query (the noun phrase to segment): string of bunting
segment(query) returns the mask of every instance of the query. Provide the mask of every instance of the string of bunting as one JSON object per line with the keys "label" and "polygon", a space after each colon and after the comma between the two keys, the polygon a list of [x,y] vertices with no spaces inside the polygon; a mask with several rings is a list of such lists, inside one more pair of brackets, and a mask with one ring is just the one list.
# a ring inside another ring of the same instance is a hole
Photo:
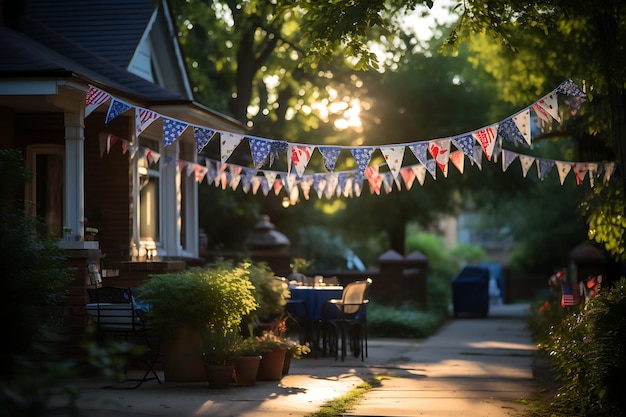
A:
{"label": "string of bunting", "polygon": [[[294,143],[218,130],[188,123],[162,115],[151,110],[131,105],[93,86],[89,86],[86,98],[86,117],[106,102],[110,102],[105,121],[106,125],[120,115],[133,110],[135,115],[136,137],[140,136],[155,120],[162,119],[162,135],[164,147],[171,145],[188,129],[192,129],[198,154],[214,138],[219,136],[220,161],[199,156],[199,162],[177,161],[181,169],[186,169],[187,175],[194,175],[198,182],[206,181],[220,187],[236,189],[241,185],[243,191],[257,193],[260,189],[266,196],[272,189],[277,196],[284,188],[292,200],[302,196],[308,200],[312,189],[319,197],[359,197],[366,179],[371,193],[391,192],[393,187],[411,189],[416,179],[422,186],[427,172],[436,180],[437,168],[446,178],[450,161],[460,173],[464,173],[465,157],[481,170],[483,157],[496,163],[501,155],[503,173],[518,158],[525,178],[535,162],[538,176],[542,181],[556,165],[561,184],[572,171],[578,184],[582,184],[588,172],[590,186],[594,186],[595,180],[603,175],[603,181],[609,181],[615,168],[615,162],[572,162],[538,158],[501,148],[502,141],[532,146],[532,131],[531,114],[542,123],[560,122],[558,95],[564,95],[571,114],[575,115],[587,96],[572,80],[566,80],[548,94],[526,108],[500,122],[474,131],[451,137],[411,143],[374,146],[331,146]],[[138,155],[158,162],[160,154],[151,149],[140,147],[125,139],[109,134],[106,144],[107,153],[115,142],[121,142],[123,151],[131,150],[131,157]],[[228,159],[245,138],[249,142],[254,168],[228,163]],[[336,172],[335,165],[343,150],[349,151],[358,169]],[[304,173],[316,148],[322,156],[326,172]],[[281,154],[287,154],[287,172],[269,169]],[[415,165],[402,166],[406,148],[410,149],[418,161]],[[372,154],[379,149],[385,160],[385,164],[370,165]],[[382,165],[387,165],[388,171],[381,171]]]}

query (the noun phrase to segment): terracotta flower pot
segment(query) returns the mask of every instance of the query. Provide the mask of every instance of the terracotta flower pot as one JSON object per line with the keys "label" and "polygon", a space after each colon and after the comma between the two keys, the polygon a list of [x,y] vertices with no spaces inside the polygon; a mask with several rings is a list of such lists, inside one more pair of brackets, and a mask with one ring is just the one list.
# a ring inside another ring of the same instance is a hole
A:
{"label": "terracotta flower pot", "polygon": [[211,388],[224,388],[228,387],[233,380],[233,365],[206,365],[204,366],[210,389]]}
{"label": "terracotta flower pot", "polygon": [[261,359],[261,355],[255,356],[243,356],[238,358],[234,360],[235,378],[235,382],[237,386],[250,386],[255,384],[257,377],[259,366]]}
{"label": "terracotta flower pot", "polygon": [[282,377],[286,348],[275,348],[273,351],[264,353],[262,354],[262,358],[259,364],[259,367],[257,375],[257,379],[262,380],[280,380]]}

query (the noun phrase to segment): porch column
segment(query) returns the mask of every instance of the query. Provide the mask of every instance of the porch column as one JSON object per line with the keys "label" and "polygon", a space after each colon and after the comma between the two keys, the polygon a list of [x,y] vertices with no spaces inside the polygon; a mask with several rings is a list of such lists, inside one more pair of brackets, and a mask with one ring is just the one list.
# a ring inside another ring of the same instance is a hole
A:
{"label": "porch column", "polygon": [[84,108],[80,108],[79,112],[64,112],[65,142],[65,226],[70,227],[74,235],[78,235],[84,238],[84,125]]}

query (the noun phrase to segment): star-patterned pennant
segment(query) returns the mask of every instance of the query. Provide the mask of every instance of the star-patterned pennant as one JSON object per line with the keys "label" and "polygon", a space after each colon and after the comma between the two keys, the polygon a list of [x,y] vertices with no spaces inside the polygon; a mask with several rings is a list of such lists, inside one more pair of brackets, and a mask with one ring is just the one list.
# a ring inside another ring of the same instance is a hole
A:
{"label": "star-patterned pennant", "polygon": [[574,83],[570,78],[559,85],[555,90],[558,93],[571,96],[585,99],[587,98],[586,94],[582,91],[578,85]]}
{"label": "star-patterned pennant", "polygon": [[291,167],[291,163],[295,167],[298,177],[302,176],[309,162],[315,147],[311,145],[301,145],[289,144],[288,159],[288,169],[292,168]]}
{"label": "star-patterned pennant", "polygon": [[89,116],[89,115],[101,105],[110,99],[111,99],[111,95],[104,91],[90,85],[86,94],[86,98],[85,117]]}
{"label": "star-patterned pennant", "polygon": [[538,175],[538,178],[543,181],[545,178],[549,173],[554,165],[554,160],[544,159],[537,159],[537,163],[536,163]]}
{"label": "star-patterned pennant", "polygon": [[261,182],[261,190],[263,195],[267,197],[271,188],[273,184],[270,184],[267,178],[263,178]]}
{"label": "star-patterned pennant", "polygon": [[518,154],[508,150],[503,150],[502,153],[503,156],[502,161],[502,170],[504,173],[508,169],[511,164],[518,156]]}
{"label": "star-patterned pennant", "polygon": [[280,153],[284,153],[287,154],[288,150],[288,142],[284,141],[271,141],[270,152],[270,166],[272,166],[276,158],[278,158]]}
{"label": "star-patterned pennant", "polygon": [[474,137],[480,145],[486,157],[490,161],[492,157],[496,142],[498,125],[492,125],[484,128],[472,133]]}
{"label": "star-patterned pennant", "polygon": [[512,117],[504,121],[499,125],[498,130],[498,135],[506,140],[511,143],[525,143],[525,139],[521,132],[519,128],[514,121]]}
{"label": "star-patterned pennant", "polygon": [[356,147],[351,149],[351,152],[356,162],[360,172],[362,173],[365,171],[369,164],[374,148],[370,147]]}
{"label": "star-patterned pennant", "polygon": [[523,155],[519,155],[519,158],[521,165],[523,177],[526,177],[529,170],[533,163],[534,163],[535,159],[534,157]]}
{"label": "star-patterned pennant", "polygon": [[266,139],[256,138],[248,138],[252,156],[253,162],[255,168],[259,169],[267,163],[271,149],[271,141]]}
{"label": "star-patterned pennant", "polygon": [[330,172],[333,172],[341,151],[342,149],[341,147],[331,146],[318,146],[317,150],[322,154],[325,168]]}
{"label": "star-patterned pennant", "polygon": [[379,147],[391,172],[394,178],[397,178],[402,164],[405,151],[405,146],[401,145],[396,145],[390,146]]}
{"label": "star-patterned pennant", "polygon": [[234,151],[243,139],[243,135],[227,132],[220,134],[220,154],[222,163],[226,161]]}
{"label": "star-patterned pennant", "polygon": [[420,142],[418,143],[414,143],[409,145],[409,147],[415,156],[421,164],[426,165],[427,160],[428,144],[427,142]]}
{"label": "star-patterned pennant", "polygon": [[165,147],[170,145],[182,135],[185,130],[189,125],[187,123],[174,119],[163,116],[162,118],[163,122],[163,142]]}
{"label": "star-patterned pennant", "polygon": [[195,125],[193,129],[196,148],[196,153],[199,154],[210,141],[215,134],[215,131],[210,129],[196,126]]}
{"label": "star-patterned pennant", "polygon": [[430,161],[429,159],[425,165],[426,169],[431,175],[434,181],[435,179],[436,181],[436,163],[434,159],[431,159]]}
{"label": "star-patterned pennant", "polygon": [[153,121],[158,119],[160,116],[159,114],[151,110],[143,108],[136,108],[135,111],[136,118],[135,125],[136,132],[135,133],[137,138]]}
{"label": "star-patterned pennant", "polygon": [[273,185],[277,177],[277,174],[279,173],[272,171],[264,171],[264,175],[267,180],[268,184],[270,184],[273,188]]}
{"label": "star-patterned pennant", "polygon": [[124,102],[116,98],[112,98],[111,102],[108,109],[105,121],[105,125],[107,125],[114,119],[118,116],[132,108],[130,104]]}
{"label": "star-patterned pennant", "polygon": [[464,170],[465,153],[461,150],[456,150],[450,154],[450,160],[460,173],[463,174]]}
{"label": "star-patterned pennant", "polygon": [[313,179],[313,187],[317,194],[319,200],[322,196],[327,183],[326,176],[323,174],[314,174]]}
{"label": "star-patterned pennant", "polygon": [[475,140],[472,135],[467,135],[451,138],[452,144],[458,149],[462,151],[470,160],[474,160],[474,150]]}
{"label": "star-patterned pennant", "polygon": [[433,140],[428,143],[428,149],[430,153],[441,170],[445,177],[447,177],[448,171],[448,163],[450,155],[450,139],[443,139],[439,140]]}
{"label": "star-patterned pennant", "polygon": [[242,189],[246,194],[250,190],[252,179],[256,174],[256,171],[252,169],[245,167],[243,169],[243,174],[241,177],[241,183]]}

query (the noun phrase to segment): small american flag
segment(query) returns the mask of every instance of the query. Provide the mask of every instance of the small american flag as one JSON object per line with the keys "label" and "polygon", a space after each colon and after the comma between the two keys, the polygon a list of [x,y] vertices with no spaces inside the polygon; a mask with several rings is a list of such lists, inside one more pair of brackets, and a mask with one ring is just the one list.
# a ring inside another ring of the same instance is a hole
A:
{"label": "small american flag", "polygon": [[137,108],[136,111],[136,136],[138,136],[154,121],[159,118],[159,114],[153,111],[143,108]]}
{"label": "small american flag", "polygon": [[85,118],[98,107],[112,97],[104,91],[91,86],[90,85],[86,95],[86,99]]}
{"label": "small american flag", "polygon": [[562,291],[562,298],[561,303],[562,307],[571,306],[575,306],[579,304],[580,300],[580,286],[578,283],[574,284],[568,283],[563,281],[561,285]]}

